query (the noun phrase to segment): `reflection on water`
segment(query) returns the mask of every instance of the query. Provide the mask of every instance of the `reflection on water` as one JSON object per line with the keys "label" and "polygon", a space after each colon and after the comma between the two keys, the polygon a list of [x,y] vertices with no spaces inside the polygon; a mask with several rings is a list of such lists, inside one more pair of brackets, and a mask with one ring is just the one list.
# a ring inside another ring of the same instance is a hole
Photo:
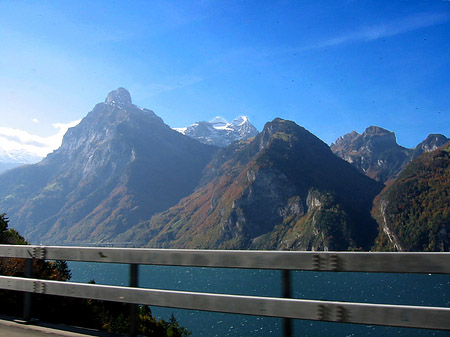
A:
{"label": "reflection on water", "polygon": [[[292,274],[294,298],[345,301],[450,307],[450,275],[380,274],[357,273],[307,272],[296,271]],[[188,267],[148,266],[140,266],[139,283],[141,287],[160,289],[193,291],[232,294],[263,296],[281,296],[281,272],[268,270],[248,270]],[[282,336],[282,319],[273,318],[202,312],[198,311],[152,307],[153,314],[167,320],[172,312],[180,323],[193,332],[192,336],[212,337],[217,336]],[[396,328],[295,320],[294,325],[295,336],[449,336],[450,332],[400,328]],[[69,262],[74,282],[87,282],[93,278],[98,284],[127,286],[128,282],[128,265],[74,262]]]}

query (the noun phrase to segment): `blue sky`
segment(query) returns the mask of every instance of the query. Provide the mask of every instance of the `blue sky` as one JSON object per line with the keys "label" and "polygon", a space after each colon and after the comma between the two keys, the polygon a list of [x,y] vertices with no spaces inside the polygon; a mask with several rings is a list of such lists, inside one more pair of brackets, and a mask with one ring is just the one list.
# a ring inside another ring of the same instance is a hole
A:
{"label": "blue sky", "polygon": [[441,133],[450,138],[450,1],[355,1],[267,1],[263,0],[245,1],[39,1],[1,0],[0,5],[0,132],[23,133],[19,141],[44,143],[63,129],[64,125],[82,118],[113,89],[123,86],[130,91],[134,103],[152,110],[173,127],[186,126],[200,120],[210,120],[218,115],[230,120],[239,115],[247,115],[259,130],[269,121],[276,117],[294,120],[328,143],[353,130],[361,132],[370,125],[377,125],[396,132],[398,141],[402,146],[413,147],[430,133]]}

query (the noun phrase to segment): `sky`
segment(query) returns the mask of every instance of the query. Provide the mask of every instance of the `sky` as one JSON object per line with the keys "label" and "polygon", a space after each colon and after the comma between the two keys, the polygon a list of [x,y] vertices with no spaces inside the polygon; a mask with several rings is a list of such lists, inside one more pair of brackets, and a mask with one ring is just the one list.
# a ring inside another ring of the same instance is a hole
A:
{"label": "sky", "polygon": [[0,0],[0,147],[16,148],[21,146],[42,155],[58,147],[65,131],[84,117],[115,88],[123,87],[130,91],[134,104],[152,110],[172,127],[181,127],[220,116],[230,121],[245,114],[260,131],[266,122],[278,117],[295,121],[329,144],[341,136],[354,130],[361,133],[369,126],[376,125],[395,132],[400,145],[412,148],[432,133],[440,133],[450,137],[450,0],[395,1],[373,0],[309,1],[245,0],[139,1],[42,1]]}

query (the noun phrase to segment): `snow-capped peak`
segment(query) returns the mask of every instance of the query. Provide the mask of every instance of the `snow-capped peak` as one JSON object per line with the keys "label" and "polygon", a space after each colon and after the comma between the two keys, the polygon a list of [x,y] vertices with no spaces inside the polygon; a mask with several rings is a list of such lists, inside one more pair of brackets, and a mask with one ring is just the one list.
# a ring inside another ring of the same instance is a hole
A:
{"label": "snow-capped peak", "polygon": [[174,130],[184,135],[185,135],[188,128],[187,127],[184,127],[180,128],[173,128],[173,130]]}
{"label": "snow-capped peak", "polygon": [[230,123],[222,117],[218,116],[208,122],[197,122],[186,128],[175,128],[173,129],[185,135],[196,139],[205,144],[210,144],[223,147],[235,141],[248,138],[255,136],[258,132],[255,127],[251,124],[246,116],[239,116]]}
{"label": "snow-capped peak", "polygon": [[209,123],[214,124],[228,124],[228,123],[224,118],[220,116],[216,116],[215,118],[210,121],[209,122]]}
{"label": "snow-capped peak", "polygon": [[215,129],[224,129],[228,127],[229,125],[229,123],[223,118],[219,116],[216,116],[214,119],[209,122]]}
{"label": "snow-capped peak", "polygon": [[43,159],[43,157],[39,156],[24,149],[16,149],[10,150],[8,151],[0,147],[0,163],[8,163],[27,164],[31,164],[36,163]]}
{"label": "snow-capped peak", "polygon": [[246,116],[240,116],[236,118],[235,118],[232,122],[231,124],[236,126],[240,126],[248,122],[249,122],[248,117]]}

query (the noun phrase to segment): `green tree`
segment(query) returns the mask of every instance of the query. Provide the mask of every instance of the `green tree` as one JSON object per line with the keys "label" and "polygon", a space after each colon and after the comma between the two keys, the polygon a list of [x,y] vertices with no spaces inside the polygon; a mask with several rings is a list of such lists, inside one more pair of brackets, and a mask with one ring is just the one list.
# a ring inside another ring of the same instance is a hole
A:
{"label": "green tree", "polygon": [[66,261],[62,260],[56,260],[53,264],[54,268],[56,269],[57,275],[60,279],[63,279],[67,281],[71,279],[72,275],[70,269],[69,269]]}
{"label": "green tree", "polygon": [[17,244],[21,245],[28,244],[26,240],[14,229],[10,229],[8,228],[9,222],[9,218],[7,218],[6,213],[2,213],[1,215],[0,213],[0,244]]}
{"label": "green tree", "polygon": [[6,213],[2,213],[1,215],[0,213],[0,233],[2,233],[8,228],[8,224],[9,220],[6,216]]}
{"label": "green tree", "polygon": [[167,336],[170,337],[187,337],[191,335],[191,332],[179,325],[178,321],[176,319],[173,314],[172,314],[168,323],[166,323],[167,325]]}

